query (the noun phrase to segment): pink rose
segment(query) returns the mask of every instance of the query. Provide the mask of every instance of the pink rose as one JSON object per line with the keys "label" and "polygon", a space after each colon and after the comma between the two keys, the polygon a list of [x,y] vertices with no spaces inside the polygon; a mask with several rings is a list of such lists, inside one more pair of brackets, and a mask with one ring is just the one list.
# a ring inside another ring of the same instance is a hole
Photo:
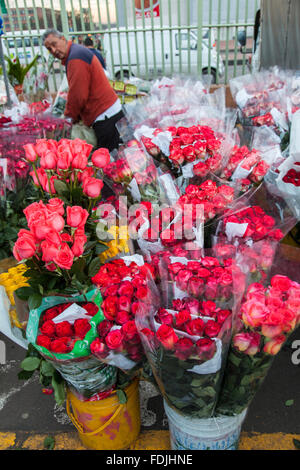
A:
{"label": "pink rose", "polygon": [[288,291],[291,286],[291,280],[286,276],[280,275],[276,275],[272,277],[271,282],[272,287],[273,287],[280,290],[280,291],[284,292]]}
{"label": "pink rose", "polygon": [[88,157],[82,154],[78,154],[73,158],[72,163],[72,168],[74,169],[83,170],[87,167],[88,161]]}
{"label": "pink rose", "polygon": [[41,242],[42,256],[42,261],[46,262],[47,263],[54,261],[53,260],[58,254],[59,249],[58,246],[51,243],[45,240]]}
{"label": "pink rose", "polygon": [[26,144],[23,147],[25,151],[25,157],[28,162],[34,163],[38,158],[38,154],[34,145],[30,143]]}
{"label": "pink rose", "polygon": [[109,354],[109,350],[107,346],[100,338],[96,338],[91,344],[90,349],[92,354],[101,359],[105,359],[108,355]]}
{"label": "pink rose", "polygon": [[40,158],[40,165],[43,169],[48,170],[52,170],[56,169],[57,159],[56,153],[49,151],[47,153]]}
{"label": "pink rose", "polygon": [[254,355],[258,352],[259,352],[261,337],[258,333],[254,332],[246,333],[239,333],[234,336],[233,341],[233,346],[239,351],[249,355]]}
{"label": "pink rose", "polygon": [[67,214],[67,225],[74,228],[80,227],[81,228],[84,226],[88,218],[89,214],[87,210],[82,208],[81,206],[68,206],[66,210]]}
{"label": "pink rose", "polygon": [[68,170],[71,166],[73,158],[73,156],[70,149],[66,146],[60,145],[58,145],[57,152],[57,157],[58,155],[57,162],[57,168],[60,170]]}
{"label": "pink rose", "polygon": [[59,250],[57,254],[53,259],[53,262],[58,266],[63,269],[70,270],[73,264],[73,262],[74,256],[71,249],[70,248],[65,242]]}
{"label": "pink rose", "polygon": [[85,234],[77,234],[78,230],[77,230],[74,235],[74,242],[71,248],[72,251],[75,257],[77,257],[81,256],[84,252],[84,247],[87,241],[87,238]]}
{"label": "pink rose", "polygon": [[95,167],[99,168],[103,168],[107,166],[110,162],[110,155],[108,149],[104,148],[98,148],[92,155],[92,162]]}
{"label": "pink rose", "polygon": [[70,146],[72,153],[75,157],[79,154],[84,155],[82,156],[88,157],[90,154],[93,148],[93,145],[89,144],[85,141],[81,139],[78,138],[70,141]]}
{"label": "pink rose", "polygon": [[62,216],[64,215],[64,203],[61,199],[57,198],[51,198],[48,202],[46,206],[46,207],[49,212],[53,212]]}
{"label": "pink rose", "polygon": [[61,232],[64,228],[65,224],[65,221],[63,217],[57,213],[53,212],[49,214],[47,218],[47,225],[57,232]]}
{"label": "pink rose", "polygon": [[86,177],[84,181],[83,182],[83,190],[84,194],[93,199],[97,198],[100,196],[102,188],[103,188],[103,181],[99,179],[92,177]]}
{"label": "pink rose", "polygon": [[263,351],[268,354],[272,355],[276,355],[280,350],[286,339],[285,335],[281,334],[281,335],[276,336],[268,341],[264,346]]}
{"label": "pink rose", "polygon": [[25,232],[20,231],[18,235],[18,238],[13,248],[13,254],[16,260],[19,261],[30,258],[35,254],[36,250],[36,245],[34,236],[29,232],[23,233]]}
{"label": "pink rose", "polygon": [[241,307],[242,319],[246,326],[255,328],[261,326],[264,322],[267,316],[267,310],[264,304],[257,302],[254,298],[250,300],[243,303]]}

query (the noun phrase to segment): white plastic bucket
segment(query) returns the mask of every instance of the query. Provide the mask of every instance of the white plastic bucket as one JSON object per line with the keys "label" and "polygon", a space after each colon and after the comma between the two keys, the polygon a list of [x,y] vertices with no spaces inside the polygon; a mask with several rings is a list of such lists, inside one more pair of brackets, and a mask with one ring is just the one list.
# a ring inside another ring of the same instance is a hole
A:
{"label": "white plastic bucket", "polygon": [[242,424],[245,418],[247,410],[236,416],[232,417],[225,416],[206,419],[193,419],[188,416],[184,416],[178,413],[167,405],[164,399],[164,408],[168,419],[169,425],[171,448],[173,450],[237,450]]}

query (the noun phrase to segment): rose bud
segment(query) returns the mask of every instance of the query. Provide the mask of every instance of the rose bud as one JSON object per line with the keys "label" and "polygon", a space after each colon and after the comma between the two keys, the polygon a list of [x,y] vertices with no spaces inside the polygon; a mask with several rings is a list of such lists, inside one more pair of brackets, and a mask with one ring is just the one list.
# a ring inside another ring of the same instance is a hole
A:
{"label": "rose bud", "polygon": [[286,339],[285,335],[282,334],[271,339],[264,345],[263,351],[268,354],[272,355],[276,355],[280,350]]}
{"label": "rose bud", "polygon": [[52,320],[47,320],[49,321],[45,321],[41,327],[40,330],[42,334],[50,337],[54,337],[56,329],[56,325],[55,324]]}
{"label": "rose bud", "polygon": [[38,154],[36,150],[34,145],[30,143],[23,145],[23,147],[25,151],[25,156],[26,160],[32,163],[34,163],[38,158]]}
{"label": "rose bud", "polygon": [[56,339],[52,340],[50,349],[52,352],[59,353],[66,353],[70,352],[71,348],[68,345],[69,338],[58,338],[60,339]]}
{"label": "rose bud", "polygon": [[254,355],[259,351],[260,341],[261,338],[259,334],[254,332],[249,332],[251,333],[239,333],[234,336],[233,341],[233,346],[239,351],[249,355]]}
{"label": "rose bud", "polygon": [[272,287],[273,287],[280,290],[280,291],[284,292],[288,291],[292,284],[291,280],[286,276],[280,275],[276,275],[271,278],[271,283]]}
{"label": "rose bud", "polygon": [[76,319],[74,323],[74,330],[75,336],[81,338],[79,339],[83,339],[87,333],[91,328],[91,325],[90,325],[88,320],[86,319]]}
{"label": "rose bud", "polygon": [[158,329],[156,333],[156,337],[164,347],[166,349],[170,350],[174,348],[174,346],[178,340],[178,336],[175,333],[173,328],[167,325],[161,325]]}
{"label": "rose bud", "polygon": [[95,355],[96,357],[103,358],[103,359],[107,357],[109,353],[109,350],[105,343],[103,342],[98,338],[97,338],[91,343],[90,347],[91,353]]}
{"label": "rose bud", "polygon": [[232,311],[228,310],[223,309],[225,310],[220,310],[217,312],[216,319],[218,323],[223,324],[227,318],[231,316],[231,312]]}
{"label": "rose bud", "polygon": [[200,338],[196,343],[196,347],[197,353],[200,359],[200,360],[205,361],[210,360],[215,355],[216,349],[216,345],[215,341],[209,338]]}
{"label": "rose bud", "polygon": [[115,321],[118,325],[124,325],[122,324],[126,323],[131,320],[131,315],[126,311],[119,311],[116,316]]}
{"label": "rose bud", "polygon": [[82,304],[82,307],[87,311],[87,315],[92,316],[93,316],[98,313],[99,309],[99,307],[95,304],[93,302],[90,302]]}
{"label": "rose bud", "polygon": [[194,345],[193,341],[191,339],[187,338],[179,338],[175,345],[175,349],[174,354],[177,358],[181,360],[185,360],[189,358],[189,356],[193,353]]}
{"label": "rose bud", "polygon": [[174,318],[175,320],[175,327],[178,328],[181,326],[182,326],[187,322],[191,320],[190,310],[184,309],[179,312],[180,313],[175,314]]}
{"label": "rose bud", "polygon": [[204,332],[205,335],[211,338],[216,337],[219,333],[221,329],[221,325],[213,320],[208,320],[205,325]]}
{"label": "rose bud", "polygon": [[110,349],[118,351],[122,351],[124,338],[121,329],[116,329],[111,331],[107,334],[107,335],[105,339],[106,344],[108,347]]}
{"label": "rose bud", "polygon": [[107,148],[98,148],[92,155],[92,162],[95,167],[99,168],[103,168],[107,166],[110,162],[110,154]]}
{"label": "rose bud", "polygon": [[44,347],[49,350],[50,348],[51,342],[51,338],[49,336],[43,335],[38,335],[36,340],[36,344],[40,346]]}
{"label": "rose bud", "polygon": [[92,177],[87,177],[84,181],[82,186],[84,194],[93,199],[97,198],[100,196],[102,188],[103,188],[103,181],[99,179]]}
{"label": "rose bud", "polygon": [[57,337],[69,337],[73,336],[73,328],[71,324],[67,321],[64,321],[57,324],[56,324],[55,328],[55,332]]}
{"label": "rose bud", "polygon": [[202,335],[204,328],[205,324],[204,322],[201,318],[197,318],[190,321],[185,324],[185,331],[190,335],[195,335],[199,336]]}
{"label": "rose bud", "polygon": [[102,322],[97,325],[97,330],[98,334],[101,339],[105,337],[111,329],[113,325],[113,322],[108,320],[103,320]]}

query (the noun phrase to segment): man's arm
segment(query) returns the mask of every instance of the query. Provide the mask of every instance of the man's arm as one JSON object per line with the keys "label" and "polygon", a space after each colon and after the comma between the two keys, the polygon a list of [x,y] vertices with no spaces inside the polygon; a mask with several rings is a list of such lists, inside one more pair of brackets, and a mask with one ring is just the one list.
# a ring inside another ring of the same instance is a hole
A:
{"label": "man's arm", "polygon": [[65,111],[65,116],[72,118],[73,122],[78,122],[80,119],[81,112],[85,107],[87,103],[89,94],[90,76],[90,70],[88,65],[83,61],[79,59],[74,59],[69,62],[67,70],[67,76],[69,87],[68,95],[67,100]]}

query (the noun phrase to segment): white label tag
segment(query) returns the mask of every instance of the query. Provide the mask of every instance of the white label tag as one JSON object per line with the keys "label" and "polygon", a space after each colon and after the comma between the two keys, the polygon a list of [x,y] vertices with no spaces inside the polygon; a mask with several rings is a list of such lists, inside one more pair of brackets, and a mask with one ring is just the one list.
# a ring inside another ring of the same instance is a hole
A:
{"label": "white label tag", "polygon": [[239,224],[237,223],[228,222],[226,225],[225,230],[226,235],[229,241],[230,241],[235,237],[243,237],[247,229],[248,225],[248,223]]}

